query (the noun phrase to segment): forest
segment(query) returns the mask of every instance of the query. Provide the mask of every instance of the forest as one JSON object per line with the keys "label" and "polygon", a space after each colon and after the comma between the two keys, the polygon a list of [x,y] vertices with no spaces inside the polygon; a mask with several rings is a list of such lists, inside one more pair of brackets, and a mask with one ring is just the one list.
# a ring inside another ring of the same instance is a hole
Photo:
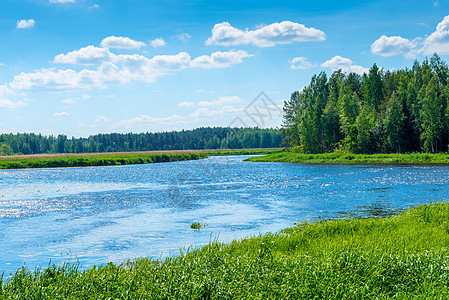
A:
{"label": "forest", "polygon": [[310,153],[325,153],[340,150],[363,154],[379,153],[444,152],[448,150],[449,114],[448,102],[449,96],[449,70],[447,64],[436,54],[420,63],[416,60],[410,69],[396,70],[385,70],[374,64],[368,74],[344,73],[340,70],[333,72],[328,80],[324,72],[313,76],[309,85],[298,91],[293,92],[289,100],[284,102],[284,116],[282,130],[286,140],[297,152]]}
{"label": "forest", "polygon": [[47,136],[32,133],[0,134],[0,155],[56,153],[90,153],[165,150],[225,149],[266,148],[280,147],[282,140],[281,131],[277,129],[210,127],[196,129],[156,133],[117,133],[93,135],[87,138],[69,138],[65,135]]}

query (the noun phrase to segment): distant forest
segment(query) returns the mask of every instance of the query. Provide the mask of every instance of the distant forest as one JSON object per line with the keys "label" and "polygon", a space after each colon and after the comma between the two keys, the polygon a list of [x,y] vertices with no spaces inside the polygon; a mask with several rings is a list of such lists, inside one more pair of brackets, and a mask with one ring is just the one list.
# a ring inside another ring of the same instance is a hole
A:
{"label": "distant forest", "polygon": [[447,64],[435,55],[421,63],[415,61],[411,69],[397,70],[392,71],[379,68],[375,63],[368,73],[361,76],[354,73],[345,74],[340,70],[335,72],[328,78],[324,72],[314,76],[309,85],[302,90],[292,93],[290,100],[284,102],[284,111],[283,132],[286,139],[298,152],[311,153],[321,153],[339,150],[361,153],[443,152],[448,150],[449,134],[449,110],[448,106],[449,94],[449,70]]}
{"label": "distant forest", "polygon": [[282,140],[281,131],[277,129],[241,128],[208,127],[189,130],[155,133],[125,133],[98,134],[85,138],[69,138],[65,135],[51,136],[44,136],[40,134],[28,133],[0,134],[0,155],[56,153],[84,153],[107,152],[135,151],[168,150],[209,149],[232,149],[280,147]]}

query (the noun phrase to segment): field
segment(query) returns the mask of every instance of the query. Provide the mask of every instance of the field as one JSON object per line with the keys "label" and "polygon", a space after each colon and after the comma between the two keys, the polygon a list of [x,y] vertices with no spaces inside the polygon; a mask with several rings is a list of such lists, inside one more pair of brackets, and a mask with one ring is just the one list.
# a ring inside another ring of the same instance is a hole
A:
{"label": "field", "polygon": [[449,153],[443,153],[434,154],[424,153],[396,154],[354,154],[341,152],[337,152],[320,154],[307,154],[287,152],[282,152],[280,153],[275,153],[264,156],[248,158],[247,161],[260,162],[279,162],[302,163],[326,163],[349,164],[423,164],[449,164]]}
{"label": "field", "polygon": [[79,265],[67,263],[42,270],[28,271],[24,268],[18,271],[9,279],[1,283],[0,298],[29,299],[162,299],[172,298],[199,299],[240,299],[244,298],[267,299],[393,299],[447,299],[449,294],[449,203],[435,203],[412,208],[394,216],[376,219],[349,219],[297,224],[296,226],[277,233],[247,238],[227,244],[213,242],[199,249],[184,249],[181,255],[163,260],[141,258],[118,265],[111,263],[82,271]]}
{"label": "field", "polygon": [[0,169],[14,169],[37,168],[70,167],[105,166],[118,165],[141,164],[189,160],[194,160],[204,158],[208,156],[223,155],[265,154],[269,153],[282,151],[282,149],[247,149],[241,150],[222,149],[218,150],[178,150],[162,151],[103,153],[73,154],[49,154],[27,155],[0,156]]}

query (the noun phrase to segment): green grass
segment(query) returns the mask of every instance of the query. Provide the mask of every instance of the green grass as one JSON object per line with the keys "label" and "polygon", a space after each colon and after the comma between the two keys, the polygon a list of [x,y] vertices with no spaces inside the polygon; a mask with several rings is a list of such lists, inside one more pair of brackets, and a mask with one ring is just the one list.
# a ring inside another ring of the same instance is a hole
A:
{"label": "green grass", "polygon": [[9,299],[197,299],[389,299],[449,299],[449,203],[437,203],[412,208],[392,217],[373,219],[351,219],[327,221],[308,224],[302,223],[278,233],[248,238],[227,244],[213,242],[199,249],[186,251],[180,255],[161,261],[142,258],[119,265],[111,264],[80,271],[78,264],[66,264],[51,267],[43,271],[32,272],[22,269],[0,285],[0,298]]}
{"label": "green grass", "polygon": [[245,160],[256,162],[280,162],[303,163],[327,163],[350,164],[395,164],[404,163],[419,164],[423,163],[430,164],[449,164],[449,153],[443,153],[436,154],[422,153],[400,154],[355,154],[339,152],[319,154],[308,154],[285,152],[275,153],[259,157],[253,157]]}
{"label": "green grass", "polygon": [[161,162],[166,162],[201,159],[206,157],[206,155],[202,153],[189,153],[164,154],[116,154],[94,155],[85,155],[77,156],[73,155],[52,157],[24,158],[4,158],[0,159],[0,169],[14,169],[37,168],[73,167],[102,166],[121,165],[154,163]]}
{"label": "green grass", "polygon": [[111,153],[105,154],[83,155],[71,155],[48,157],[4,157],[0,158],[0,169],[16,169],[39,168],[74,167],[101,166],[139,164],[143,164],[161,162],[166,162],[201,159],[210,156],[238,155],[259,154],[266,154],[279,152],[283,149],[255,149],[229,150],[214,150],[178,153],[143,153],[115,154]]}

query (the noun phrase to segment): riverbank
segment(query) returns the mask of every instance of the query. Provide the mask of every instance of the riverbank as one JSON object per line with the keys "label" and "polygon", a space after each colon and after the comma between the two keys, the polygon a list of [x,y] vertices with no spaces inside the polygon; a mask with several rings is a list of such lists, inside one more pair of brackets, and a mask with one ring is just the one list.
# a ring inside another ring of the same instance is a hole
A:
{"label": "riverbank", "polygon": [[177,161],[204,159],[206,155],[202,153],[193,153],[187,152],[185,153],[174,153],[168,154],[164,153],[146,154],[116,154],[94,155],[75,155],[53,156],[44,156],[28,157],[24,158],[20,157],[8,158],[4,158],[0,159],[0,169],[16,169],[39,168],[75,167],[102,166],[127,165],[134,164],[142,164]]}
{"label": "riverbank", "polygon": [[52,267],[40,272],[30,272],[23,269],[1,284],[0,293],[1,298],[35,299],[40,298],[133,298],[159,299],[164,298],[255,298],[306,299],[315,298],[339,299],[410,298],[443,299],[449,296],[448,282],[449,278],[449,226],[447,222],[449,215],[449,203],[439,203],[415,207],[392,217],[375,219],[351,219],[326,221],[308,224],[302,223],[278,233],[248,238],[228,244],[213,242],[199,249],[187,251],[180,255],[161,261],[142,258],[119,265],[111,264],[82,271],[77,264],[67,264]]}
{"label": "riverbank", "polygon": [[307,154],[287,152],[280,152],[258,157],[254,157],[246,159],[247,161],[258,162],[279,162],[302,163],[335,164],[449,164],[449,153],[444,153],[433,154],[425,153],[397,154],[355,154],[338,152],[319,154]]}
{"label": "riverbank", "polygon": [[103,166],[141,164],[178,161],[203,159],[208,156],[227,155],[268,154],[282,151],[282,149],[245,149],[241,150],[222,149],[218,150],[182,150],[160,151],[136,152],[104,153],[70,154],[49,154],[27,155],[0,156],[0,169],[16,169],[39,168],[72,167]]}

